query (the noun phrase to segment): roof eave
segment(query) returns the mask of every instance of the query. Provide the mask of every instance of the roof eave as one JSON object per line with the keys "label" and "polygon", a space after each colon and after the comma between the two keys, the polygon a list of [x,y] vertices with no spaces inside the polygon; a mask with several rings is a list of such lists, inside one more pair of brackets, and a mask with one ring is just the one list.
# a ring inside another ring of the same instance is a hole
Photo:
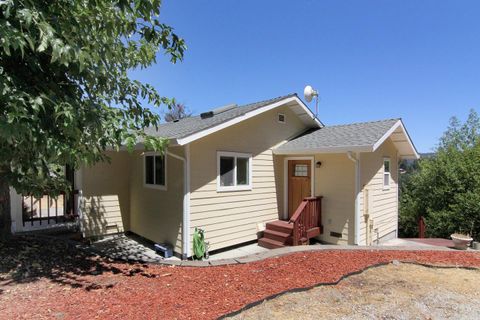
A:
{"label": "roof eave", "polygon": [[313,148],[291,149],[273,149],[273,153],[277,155],[293,155],[310,154],[333,153],[359,152],[373,152],[373,145],[365,145],[363,146],[334,146],[318,148]]}
{"label": "roof eave", "polygon": [[376,151],[385,141],[385,140],[389,138],[396,129],[400,127],[405,135],[406,139],[407,142],[411,150],[411,153],[407,154],[399,154],[400,158],[405,159],[419,159],[420,157],[403,123],[401,119],[400,119],[377,141],[373,146],[373,151]]}

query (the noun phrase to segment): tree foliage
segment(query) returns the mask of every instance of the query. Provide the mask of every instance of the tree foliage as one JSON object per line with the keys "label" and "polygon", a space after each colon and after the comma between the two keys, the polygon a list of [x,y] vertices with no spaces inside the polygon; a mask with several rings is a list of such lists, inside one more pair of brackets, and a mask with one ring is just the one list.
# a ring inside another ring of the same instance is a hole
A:
{"label": "tree foliage", "polygon": [[106,160],[104,151],[109,148],[117,149],[123,144],[131,148],[141,140],[148,149],[161,150],[166,145],[166,140],[145,135],[143,127],[156,126],[160,120],[158,114],[143,106],[142,101],[154,106],[175,104],[174,100],[162,96],[151,86],[129,78],[129,70],[147,67],[156,61],[157,54],[162,51],[174,63],[182,59],[185,47],[184,41],[176,35],[171,27],[159,21],[161,0],[68,0],[46,1],[38,0],[0,0],[0,178],[19,192],[39,194],[47,193],[55,194],[68,188],[62,172],[66,164],[74,168]]}
{"label": "tree foliage", "polygon": [[420,161],[418,170],[406,175],[402,180],[400,211],[400,226],[404,236],[416,236],[417,219],[421,216],[425,217],[427,235],[433,237],[446,237],[455,232],[467,233],[480,240],[480,120],[478,115],[473,109],[466,122],[462,124],[457,118],[453,117],[447,130],[441,138],[437,148],[435,156]]}
{"label": "tree foliage", "polygon": [[171,106],[167,112],[165,112],[164,118],[166,122],[171,122],[185,118],[190,117],[192,113],[188,110],[184,104],[177,103],[172,106]]}

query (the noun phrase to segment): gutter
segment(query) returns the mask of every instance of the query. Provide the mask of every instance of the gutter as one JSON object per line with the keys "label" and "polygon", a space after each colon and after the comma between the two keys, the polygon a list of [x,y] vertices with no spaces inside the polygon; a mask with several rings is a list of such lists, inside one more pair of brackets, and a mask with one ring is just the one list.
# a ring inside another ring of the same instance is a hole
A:
{"label": "gutter", "polygon": [[190,149],[188,143],[185,147],[185,157],[180,156],[172,153],[167,150],[166,154],[183,162],[184,174],[184,187],[183,208],[182,231],[182,260],[186,260],[190,254],[189,246],[190,232],[189,234],[190,222],[189,212],[190,210]]}
{"label": "gutter", "polygon": [[355,153],[355,156],[352,151],[348,151],[347,154],[348,158],[355,163],[355,202],[354,225],[354,244],[359,246],[360,240],[360,184],[360,164],[359,153]]}

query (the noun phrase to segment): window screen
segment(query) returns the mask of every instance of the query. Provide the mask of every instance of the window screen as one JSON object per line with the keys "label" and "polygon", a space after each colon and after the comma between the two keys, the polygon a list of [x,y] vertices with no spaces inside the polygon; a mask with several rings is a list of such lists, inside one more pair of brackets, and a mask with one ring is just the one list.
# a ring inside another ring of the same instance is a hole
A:
{"label": "window screen", "polygon": [[384,177],[383,182],[384,188],[388,188],[390,184],[390,160],[388,159],[384,159]]}
{"label": "window screen", "polygon": [[217,151],[217,191],[240,191],[251,190],[252,186],[252,167],[252,158],[251,154],[223,151]]}
{"label": "window screen", "polygon": [[220,185],[223,186],[233,186],[234,184],[234,162],[235,158],[233,157],[227,157],[224,156],[220,157]]}
{"label": "window screen", "polygon": [[390,160],[384,160],[384,171],[390,173]]}
{"label": "window screen", "polygon": [[158,185],[165,185],[165,158],[162,156],[155,156],[155,184]]}
{"label": "window screen", "polygon": [[243,158],[239,157],[238,159],[237,157],[237,185],[248,185],[249,183],[248,178],[249,180],[249,159],[247,158]]}
{"label": "window screen", "polygon": [[145,183],[148,184],[153,184],[154,182],[154,156],[146,156],[145,159]]}
{"label": "window screen", "polygon": [[145,184],[153,186],[166,186],[166,170],[165,157],[158,155],[145,155]]}

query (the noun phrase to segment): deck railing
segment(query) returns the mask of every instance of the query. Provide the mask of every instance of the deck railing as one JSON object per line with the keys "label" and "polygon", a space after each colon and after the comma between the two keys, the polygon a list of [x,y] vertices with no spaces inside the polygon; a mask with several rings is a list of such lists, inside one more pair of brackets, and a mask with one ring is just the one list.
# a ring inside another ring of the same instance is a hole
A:
{"label": "deck railing", "polygon": [[317,235],[322,232],[321,203],[322,199],[321,195],[317,197],[309,197],[304,199],[299,206],[290,219],[288,223],[293,223],[293,246],[307,244],[309,238],[313,237]]}
{"label": "deck railing", "polygon": [[78,193],[77,189],[67,195],[64,191],[59,196],[55,198],[45,195],[43,197],[37,198],[32,195],[22,195],[22,214],[23,226],[29,222],[32,226],[36,220],[42,226],[42,222],[46,224],[64,222],[72,220],[77,217],[76,202]]}

